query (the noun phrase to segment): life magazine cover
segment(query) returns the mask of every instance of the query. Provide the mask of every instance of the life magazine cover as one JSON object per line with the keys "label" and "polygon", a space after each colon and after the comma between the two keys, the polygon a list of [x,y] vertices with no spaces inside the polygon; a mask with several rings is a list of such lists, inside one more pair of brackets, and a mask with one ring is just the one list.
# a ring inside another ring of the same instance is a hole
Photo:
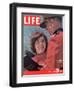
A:
{"label": "life magazine cover", "polygon": [[46,14],[42,14],[26,13],[22,13],[22,42],[22,67],[21,65],[22,69],[22,76],[25,75],[36,75],[40,74],[38,75],[47,74],[63,74],[63,61],[64,63],[63,58],[63,23],[62,21],[63,17],[62,15]]}

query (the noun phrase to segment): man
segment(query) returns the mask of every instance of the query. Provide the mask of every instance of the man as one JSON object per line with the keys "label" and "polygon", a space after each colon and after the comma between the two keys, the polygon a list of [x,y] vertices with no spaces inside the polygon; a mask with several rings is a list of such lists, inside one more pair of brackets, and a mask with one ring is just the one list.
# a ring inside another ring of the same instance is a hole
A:
{"label": "man", "polygon": [[56,69],[57,68],[61,70],[63,69],[63,31],[62,27],[61,18],[57,16],[52,16],[54,17],[46,17],[44,18],[44,22],[40,24],[40,25],[41,28],[45,28],[50,34],[51,36],[49,41],[48,42],[47,55],[45,65],[43,69],[47,70],[52,69]]}

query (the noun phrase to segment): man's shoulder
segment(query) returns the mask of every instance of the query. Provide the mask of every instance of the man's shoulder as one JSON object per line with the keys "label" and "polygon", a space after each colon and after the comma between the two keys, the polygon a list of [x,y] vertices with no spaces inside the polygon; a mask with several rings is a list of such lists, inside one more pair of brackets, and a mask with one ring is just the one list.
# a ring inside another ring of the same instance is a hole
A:
{"label": "man's shoulder", "polygon": [[63,32],[59,32],[59,33],[51,36],[50,41],[53,41],[58,40],[63,37]]}
{"label": "man's shoulder", "polygon": [[55,44],[55,46],[63,43],[63,32],[61,32],[56,35],[51,36],[51,37],[48,43],[50,46],[54,46]]}

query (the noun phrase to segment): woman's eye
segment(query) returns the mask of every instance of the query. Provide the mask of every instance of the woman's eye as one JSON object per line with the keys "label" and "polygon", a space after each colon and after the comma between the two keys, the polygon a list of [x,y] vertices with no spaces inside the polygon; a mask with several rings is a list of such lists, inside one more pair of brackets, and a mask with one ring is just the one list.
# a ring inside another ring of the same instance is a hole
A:
{"label": "woman's eye", "polygon": [[44,40],[41,41],[44,42]]}
{"label": "woman's eye", "polygon": [[45,42],[44,38],[42,41],[43,42]]}
{"label": "woman's eye", "polygon": [[39,44],[39,41],[37,41],[36,44]]}

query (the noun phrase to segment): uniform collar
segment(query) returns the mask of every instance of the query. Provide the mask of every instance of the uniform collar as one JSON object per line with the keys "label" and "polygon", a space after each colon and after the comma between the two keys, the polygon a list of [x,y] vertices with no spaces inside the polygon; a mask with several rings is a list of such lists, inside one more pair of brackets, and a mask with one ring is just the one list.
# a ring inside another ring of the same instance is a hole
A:
{"label": "uniform collar", "polygon": [[54,31],[56,32],[52,33],[54,34],[52,35],[57,34],[60,32],[63,32],[63,30],[64,29],[60,28]]}

